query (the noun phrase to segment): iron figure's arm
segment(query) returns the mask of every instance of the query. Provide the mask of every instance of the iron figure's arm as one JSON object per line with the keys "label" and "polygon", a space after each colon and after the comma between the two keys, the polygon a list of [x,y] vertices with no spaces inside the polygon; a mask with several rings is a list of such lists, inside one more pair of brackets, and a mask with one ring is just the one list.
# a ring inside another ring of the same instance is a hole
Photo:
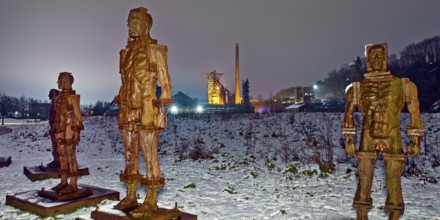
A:
{"label": "iron figure's arm", "polygon": [[73,107],[73,113],[75,118],[74,129],[72,130],[78,130],[76,131],[84,130],[84,127],[82,121],[82,115],[80,109],[80,96],[78,95],[72,95],[71,97],[70,95],[70,100]]}
{"label": "iron figure's arm", "polygon": [[407,80],[404,86],[405,88],[405,96],[407,104],[407,108],[410,114],[411,119],[407,131],[407,135],[411,137],[412,140],[407,150],[407,155],[412,156],[417,156],[420,152],[420,142],[424,134],[424,131],[419,108],[418,94],[416,85],[412,81]]}
{"label": "iron figure's arm", "polygon": [[351,156],[355,156],[355,147],[353,137],[356,133],[356,130],[354,122],[353,117],[354,110],[356,106],[355,103],[355,90],[353,84],[352,84],[347,87],[346,92],[346,101],[344,117],[342,130],[342,134],[346,136],[345,148],[347,153]]}
{"label": "iron figure's arm", "polygon": [[56,126],[57,124],[55,118],[56,118],[57,102],[59,96],[55,95],[57,96],[54,96],[50,106],[49,119],[49,123],[50,127],[49,132],[51,134],[56,134]]}
{"label": "iron figure's arm", "polygon": [[80,96],[78,95],[71,95],[69,98],[70,104],[72,105],[73,109],[73,113],[74,119],[75,117],[74,123],[72,126],[72,139],[73,143],[79,143],[80,139],[80,131],[83,130],[84,130],[84,126],[82,122],[82,115],[80,109]]}
{"label": "iron figure's arm", "polygon": [[121,76],[121,84],[118,95],[114,97],[114,98],[113,102],[116,103],[120,108],[124,103],[125,105],[125,85],[126,87],[125,76],[126,72],[124,68],[124,62],[126,57],[127,51],[127,49],[122,49],[120,52],[120,59],[119,68],[119,72]]}
{"label": "iron figure's arm", "polygon": [[160,84],[162,88],[161,95],[159,100],[154,100],[153,105],[158,108],[159,112],[157,120],[156,125],[158,129],[164,129],[167,124],[167,109],[170,104],[173,103],[173,99],[171,97],[172,89],[167,63],[167,46],[157,45],[154,50],[154,54],[157,65],[157,71],[159,84]]}
{"label": "iron figure's arm", "polygon": [[163,100],[172,98],[171,97],[171,92],[172,88],[167,64],[167,48],[166,46],[158,45],[155,50],[155,56],[157,64],[158,78],[159,84],[161,85],[162,89],[160,99],[164,99]]}

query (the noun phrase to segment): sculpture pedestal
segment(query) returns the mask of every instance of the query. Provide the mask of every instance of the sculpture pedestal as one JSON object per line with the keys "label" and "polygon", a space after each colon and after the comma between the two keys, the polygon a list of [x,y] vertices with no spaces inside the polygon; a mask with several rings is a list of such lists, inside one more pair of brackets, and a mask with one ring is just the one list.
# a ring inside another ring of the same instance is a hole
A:
{"label": "sculpture pedestal", "polygon": [[0,157],[0,167],[5,167],[10,165],[12,161],[10,155],[9,157],[5,158],[7,157]]}
{"label": "sculpture pedestal", "polygon": [[[111,212],[96,210],[91,213],[91,218],[95,220],[134,220],[140,219],[145,220],[168,220],[172,219],[181,220],[197,220],[197,216],[192,214],[187,213],[176,210],[169,209],[159,208],[158,212],[156,212],[153,216],[145,218],[133,218],[128,216],[124,213],[122,211],[116,210],[111,210]],[[179,215],[180,212],[180,217]]]}
{"label": "sculpture pedestal", "polygon": [[13,195],[6,195],[6,205],[9,205],[21,210],[30,212],[44,218],[58,214],[64,214],[72,212],[79,208],[93,206],[105,199],[119,201],[119,192],[88,185],[80,184],[79,186],[83,188],[87,188],[93,191],[93,195],[85,197],[63,201],[55,201],[45,198],[38,196],[38,190],[34,190],[25,192],[17,193]]}
{"label": "sculpture pedestal", "polygon": [[93,195],[93,190],[90,188],[78,187],[78,189],[76,192],[69,194],[63,195],[59,195],[56,191],[52,190],[42,190],[38,191],[38,195],[41,197],[47,198],[53,201],[65,201],[80,198],[89,196]]}
{"label": "sculpture pedestal", "polygon": [[[54,168],[41,165],[40,166],[26,167],[26,165],[23,169],[24,174],[33,182],[40,180],[42,180],[52,178],[59,178],[59,168]],[[87,167],[81,166],[79,166],[78,171],[78,175],[81,176],[85,175],[89,175],[89,171]]]}

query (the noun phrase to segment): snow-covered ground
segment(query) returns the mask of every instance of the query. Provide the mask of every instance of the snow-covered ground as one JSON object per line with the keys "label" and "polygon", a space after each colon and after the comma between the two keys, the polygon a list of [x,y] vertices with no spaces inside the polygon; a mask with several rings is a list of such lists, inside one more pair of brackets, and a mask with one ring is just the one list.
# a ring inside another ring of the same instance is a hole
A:
{"label": "snow-covered ground", "polygon": [[[191,118],[171,117],[167,129],[161,134],[159,154],[162,172],[166,178],[166,186],[159,191],[158,202],[160,206],[171,208],[176,201],[181,210],[198,215],[200,219],[355,219],[356,213],[351,204],[357,186],[356,159],[347,157],[342,146],[340,130],[342,123],[342,113],[281,113],[279,114],[251,114],[196,116]],[[13,163],[8,167],[0,168],[0,219],[38,219],[38,216],[18,210],[5,204],[6,195],[53,186],[59,183],[57,179],[32,182],[23,174],[23,166],[33,166],[51,162],[51,146],[47,124],[30,124],[22,125],[12,124],[6,126],[12,128],[12,132],[0,137],[0,156],[12,156]],[[402,183],[406,210],[401,219],[440,219],[440,185],[432,182],[440,179],[440,114],[423,114],[423,120],[427,133],[422,145],[423,154],[417,158],[407,160],[408,173],[415,169],[409,169],[412,163],[416,164],[418,169],[417,176],[402,177]],[[119,182],[118,174],[124,165],[123,149],[117,124],[117,119],[113,117],[85,117],[85,129],[82,133],[77,155],[79,163],[89,168],[91,174],[80,178],[79,183],[93,185],[115,190],[121,192],[121,199],[125,194],[125,185]],[[369,213],[370,219],[388,219],[383,209],[386,196],[384,162],[378,159],[372,190],[373,206]],[[73,219],[77,217],[88,218],[94,207],[80,209],[73,213],[64,215],[57,215],[55,219]],[[331,160],[335,165],[335,171],[328,173],[324,166],[319,166],[317,161],[324,163]],[[113,201],[104,201],[99,205],[101,210],[109,209],[117,202]],[[402,128],[408,124],[408,116],[404,114]],[[139,187],[140,198],[144,198],[145,190]],[[141,162],[141,171],[145,172],[145,166]],[[360,122],[360,117],[355,118]]]}

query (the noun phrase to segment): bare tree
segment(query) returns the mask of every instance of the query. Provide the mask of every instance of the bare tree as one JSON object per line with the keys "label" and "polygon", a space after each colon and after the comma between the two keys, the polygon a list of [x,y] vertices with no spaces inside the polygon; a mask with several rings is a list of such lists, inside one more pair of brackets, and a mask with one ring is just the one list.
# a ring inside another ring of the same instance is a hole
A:
{"label": "bare tree", "polygon": [[4,125],[4,119],[9,112],[13,109],[14,101],[15,100],[11,97],[6,95],[7,94],[1,93],[0,94],[0,111],[2,119],[2,125]]}

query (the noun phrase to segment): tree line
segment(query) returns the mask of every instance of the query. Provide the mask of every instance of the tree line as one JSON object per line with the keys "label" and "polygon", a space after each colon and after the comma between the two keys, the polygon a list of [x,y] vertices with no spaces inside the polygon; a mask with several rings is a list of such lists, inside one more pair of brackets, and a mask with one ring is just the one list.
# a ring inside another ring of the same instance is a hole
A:
{"label": "tree line", "polygon": [[[430,111],[432,104],[440,99],[440,36],[436,36],[422,40],[417,43],[413,43],[405,47],[398,56],[394,54],[389,55],[388,63],[389,69],[393,75],[400,77],[407,77],[417,85],[419,95],[420,109],[423,111]],[[343,65],[339,69],[330,71],[326,78],[317,81],[316,84],[320,88],[317,92],[319,97],[326,99],[337,100],[343,101],[345,96],[345,88],[351,83],[355,81],[359,81],[363,79],[363,75],[366,71],[366,58],[361,58],[358,56],[352,63]]]}
{"label": "tree line", "polygon": [[39,112],[37,108],[31,108],[30,106],[33,104],[44,103],[48,103],[48,100],[43,101],[39,99],[35,99],[30,97],[22,96],[18,98],[13,96],[10,96],[0,91],[0,112],[2,120],[2,126],[4,123],[4,118],[8,117],[13,118],[37,118]]}
{"label": "tree line", "polygon": [[81,105],[81,108],[85,115],[91,116],[95,116],[104,115],[109,109],[112,104],[112,103],[104,101],[98,100],[95,104],[83,105]]}
{"label": "tree line", "polygon": [[[42,100],[24,96],[16,97],[8,95],[3,92],[0,92],[0,113],[2,120],[2,126],[4,123],[4,118],[32,119],[42,119],[44,120],[48,118],[48,114],[50,103],[48,100]],[[88,115],[102,115],[108,110],[111,103],[99,100],[95,104],[83,105],[81,107],[81,111],[91,113]]]}

